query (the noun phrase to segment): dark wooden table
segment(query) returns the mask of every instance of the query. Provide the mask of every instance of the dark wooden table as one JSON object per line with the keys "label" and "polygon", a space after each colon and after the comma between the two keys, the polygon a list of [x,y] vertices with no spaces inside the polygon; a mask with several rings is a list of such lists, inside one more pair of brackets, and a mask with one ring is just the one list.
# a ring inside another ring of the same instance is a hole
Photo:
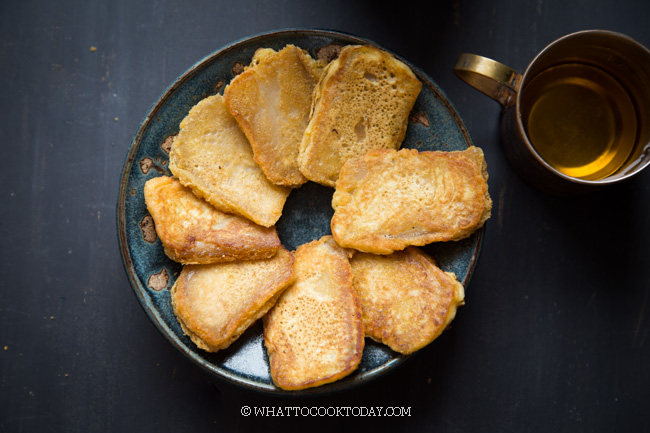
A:
{"label": "dark wooden table", "polygon": [[[605,1],[515,0],[410,2],[332,1],[309,4],[299,1],[180,2],[155,0],[98,2],[28,0],[0,3],[1,162],[0,169],[0,432],[59,432],[274,431],[294,426],[316,431],[343,431],[343,425],[365,431],[382,427],[387,431],[486,432],[573,432],[650,431],[650,170],[632,180],[581,198],[559,198],[538,192],[517,178],[500,148],[498,104],[461,82],[452,72],[460,52],[484,54],[520,70],[548,43],[569,32],[597,28],[623,32],[650,47],[650,4],[645,0]],[[452,328],[398,369],[354,390],[321,397],[287,398],[259,394],[213,378],[176,351],[152,325],[135,298],[124,271],[117,243],[115,209],[122,165],[134,134],[149,108],[170,83],[195,62],[232,41],[270,30],[299,27],[340,30],[373,40],[403,56],[432,77],[458,109],[476,144],[485,150],[495,211],[487,226],[481,257],[467,291],[467,305],[460,309]],[[276,408],[408,407],[407,417],[327,416],[242,416],[243,406]]]}

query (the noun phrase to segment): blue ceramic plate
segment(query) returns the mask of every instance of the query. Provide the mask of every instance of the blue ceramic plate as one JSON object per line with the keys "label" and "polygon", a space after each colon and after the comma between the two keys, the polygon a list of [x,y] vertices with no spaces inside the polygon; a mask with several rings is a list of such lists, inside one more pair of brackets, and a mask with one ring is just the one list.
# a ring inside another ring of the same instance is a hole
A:
{"label": "blue ceramic plate", "polygon": [[[249,329],[229,348],[213,354],[198,349],[182,331],[173,313],[169,292],[182,267],[167,258],[153,228],[153,223],[144,203],[143,188],[146,181],[152,177],[171,174],[168,169],[169,138],[178,133],[180,123],[192,106],[207,96],[220,92],[242,66],[248,65],[256,49],[266,46],[278,50],[290,43],[307,50],[314,58],[326,55],[337,47],[352,44],[377,44],[353,36],[331,31],[292,29],[258,35],[232,44],[210,55],[193,66],[172,84],[154,105],[143,121],[131,145],[122,173],[117,210],[118,233],[123,261],[135,295],[154,324],[175,347],[197,364],[215,376],[252,389],[277,393],[285,393],[272,384],[260,320]],[[471,139],[459,116],[444,94],[431,79],[413,65],[409,65],[424,85],[412,112],[403,146],[420,150],[462,150],[471,145]],[[277,227],[280,238],[288,249],[295,250],[298,246],[330,233],[332,189],[309,182],[290,194]],[[304,394],[338,391],[368,381],[402,364],[406,358],[384,346],[366,338],[366,346],[358,371],[338,382],[300,392]],[[478,259],[483,231],[479,231],[463,241],[428,245],[423,249],[434,257],[445,271],[453,271],[466,287]]]}

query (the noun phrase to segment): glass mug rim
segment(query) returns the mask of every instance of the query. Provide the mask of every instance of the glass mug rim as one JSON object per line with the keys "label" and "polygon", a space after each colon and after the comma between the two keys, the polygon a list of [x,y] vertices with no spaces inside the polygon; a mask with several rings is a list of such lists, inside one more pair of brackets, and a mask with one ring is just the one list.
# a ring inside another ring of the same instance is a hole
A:
{"label": "glass mug rim", "polygon": [[[553,167],[546,159],[542,157],[532,143],[524,124],[524,117],[522,111],[522,95],[525,95],[526,84],[541,73],[558,64],[545,66],[539,70],[535,70],[539,63],[560,45],[565,44],[568,40],[596,35],[601,36],[610,41],[617,39],[621,40],[635,49],[639,50],[650,60],[650,50],[634,39],[624,34],[608,30],[584,30],[568,34],[554,40],[539,51],[526,67],[525,71],[521,74],[502,64],[489,58],[464,53],[460,55],[454,71],[462,80],[501,103],[504,113],[508,110],[515,110],[516,127],[518,137],[514,137],[514,141],[520,141],[524,145],[526,150],[535,160],[542,167],[548,171],[554,176],[568,182],[586,187],[591,186],[603,186],[620,182],[637,174],[650,164],[650,158],[646,155],[650,148],[650,140],[646,143],[635,143],[635,148],[640,145],[643,151],[635,157],[631,154],[620,168],[613,173],[599,179],[585,179],[568,175]],[[473,78],[479,78],[468,74],[481,73],[476,70],[469,71],[466,67],[466,63],[475,61],[480,58],[482,62],[487,62],[487,67],[497,69],[499,78],[483,76],[497,81],[497,90],[481,88],[477,81],[473,84]],[[637,123],[644,122],[637,111]]]}

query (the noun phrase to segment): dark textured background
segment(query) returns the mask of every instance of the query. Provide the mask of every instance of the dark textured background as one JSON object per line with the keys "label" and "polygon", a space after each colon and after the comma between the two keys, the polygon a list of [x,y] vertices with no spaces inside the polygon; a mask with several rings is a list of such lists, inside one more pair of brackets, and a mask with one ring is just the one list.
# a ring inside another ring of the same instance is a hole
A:
{"label": "dark textured background", "polygon": [[[0,147],[0,432],[230,431],[274,431],[292,426],[318,431],[341,430],[343,424],[363,430],[461,432],[569,432],[650,431],[650,224],[650,170],[624,183],[581,198],[557,198],[534,191],[513,174],[499,146],[499,105],[460,81],[451,70],[460,51],[487,55],[520,70],[551,40],[577,30],[599,28],[623,32],[650,47],[650,2],[641,1],[477,0],[384,3],[367,1],[168,1],[161,0],[100,2],[27,0],[20,2],[0,2]],[[270,30],[297,27],[335,29],[371,39],[415,63],[442,88],[461,114],[474,140],[486,152],[494,210],[487,227],[481,258],[452,329],[395,371],[355,390],[323,397],[285,398],[262,395],[213,379],[173,349],[149,321],[132,292],[122,265],[116,237],[115,208],[122,166],[131,141],[144,115],[169,84],[198,60],[232,41]],[[410,416],[398,418],[340,417],[243,417],[240,412],[243,405],[277,407],[410,406]]]}

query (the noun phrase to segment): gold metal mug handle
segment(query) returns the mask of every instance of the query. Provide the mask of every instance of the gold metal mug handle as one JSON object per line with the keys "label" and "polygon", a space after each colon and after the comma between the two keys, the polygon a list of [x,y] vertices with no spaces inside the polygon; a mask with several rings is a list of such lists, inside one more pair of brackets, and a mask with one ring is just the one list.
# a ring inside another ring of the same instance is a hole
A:
{"label": "gold metal mug handle", "polygon": [[514,96],[519,90],[522,78],[522,75],[507,66],[488,58],[472,54],[462,53],[458,58],[455,66],[454,71],[457,76],[468,84],[487,95],[498,102],[503,106],[507,106],[514,103]]}

